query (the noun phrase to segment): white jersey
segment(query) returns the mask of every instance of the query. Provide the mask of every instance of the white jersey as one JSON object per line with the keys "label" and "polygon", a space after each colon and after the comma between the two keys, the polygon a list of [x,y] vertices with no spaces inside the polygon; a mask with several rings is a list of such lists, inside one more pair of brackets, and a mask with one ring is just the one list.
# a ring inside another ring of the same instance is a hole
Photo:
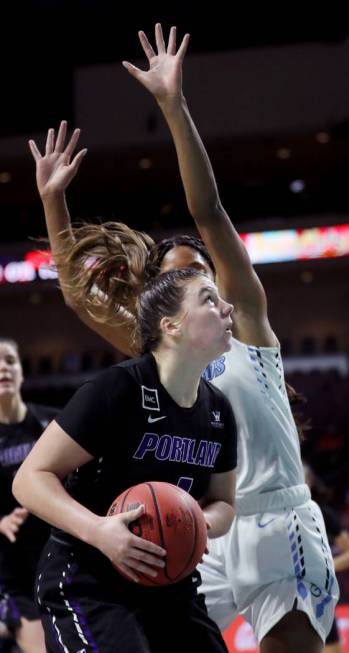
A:
{"label": "white jersey", "polygon": [[209,541],[209,552],[198,567],[202,577],[200,591],[204,594],[209,615],[223,631],[239,612],[252,626],[258,642],[288,613],[296,608],[306,614],[318,634],[324,642],[333,622],[335,605],[338,599],[338,586],[335,576],[333,562],[320,509],[310,498],[310,491],[304,480],[298,434],[288,400],[280,351],[279,347],[264,347],[248,346],[232,338],[232,350],[212,363],[205,371],[205,377],[219,387],[230,401],[234,411],[238,435],[238,458],[235,509],[236,515],[228,532],[223,536]]}
{"label": "white jersey", "polygon": [[279,347],[259,347],[246,345],[233,338],[231,350],[208,366],[205,372],[205,377],[220,389],[231,402],[237,424],[238,438],[238,464],[237,469],[236,508],[239,512],[239,505],[248,494],[253,501],[253,495],[304,484],[304,478],[298,434],[289,403],[286,391],[282,361]]}

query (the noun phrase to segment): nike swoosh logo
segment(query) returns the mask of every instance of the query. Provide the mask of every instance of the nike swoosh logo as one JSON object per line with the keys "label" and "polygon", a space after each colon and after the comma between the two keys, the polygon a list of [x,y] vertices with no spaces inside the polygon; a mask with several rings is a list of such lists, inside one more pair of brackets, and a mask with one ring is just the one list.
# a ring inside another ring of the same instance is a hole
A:
{"label": "nike swoosh logo", "polygon": [[157,417],[153,417],[150,415],[148,415],[148,423],[158,422],[157,421],[167,418],[166,417],[166,416]]}
{"label": "nike swoosh logo", "polygon": [[272,522],[276,519],[277,519],[277,517],[273,517],[275,518],[272,518],[266,522],[264,523],[258,522],[258,526],[259,528],[263,528],[270,524]]}

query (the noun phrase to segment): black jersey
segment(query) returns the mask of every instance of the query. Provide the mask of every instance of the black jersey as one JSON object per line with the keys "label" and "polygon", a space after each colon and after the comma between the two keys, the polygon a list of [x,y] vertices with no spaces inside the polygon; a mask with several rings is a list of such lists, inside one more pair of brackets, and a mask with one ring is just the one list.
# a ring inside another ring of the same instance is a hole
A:
{"label": "black jersey", "polygon": [[66,489],[76,500],[97,514],[105,515],[112,502],[122,491],[136,484],[153,480],[170,482],[187,490],[198,500],[207,492],[211,473],[230,471],[236,467],[237,446],[235,420],[229,402],[219,390],[203,379],[200,382],[197,400],[191,408],[179,407],[160,382],[155,360],[150,353],[139,358],[127,361],[112,367],[81,387],[59,415],[57,421],[66,433],[93,456],[94,460],[69,475],[65,482]]}
{"label": "black jersey", "polygon": [[[22,422],[8,424],[0,423],[0,518],[10,513],[19,505],[12,493],[12,485],[13,477],[41,434],[44,429],[56,414],[57,410],[43,406],[28,404],[26,416]],[[16,542],[12,544],[5,536],[0,534],[0,580],[14,573],[19,558],[24,558],[32,552],[37,556],[39,550],[47,539],[49,532],[46,524],[30,514],[18,532]],[[27,557],[27,565],[31,564]]]}

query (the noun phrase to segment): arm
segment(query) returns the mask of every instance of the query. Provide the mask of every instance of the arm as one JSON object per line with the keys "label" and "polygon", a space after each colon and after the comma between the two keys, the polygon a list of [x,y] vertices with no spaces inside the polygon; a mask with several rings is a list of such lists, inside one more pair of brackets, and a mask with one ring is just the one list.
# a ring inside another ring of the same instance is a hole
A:
{"label": "arm", "polygon": [[[30,139],[29,144],[36,166],[36,182],[44,210],[49,240],[52,252],[53,258],[60,254],[74,239],[69,211],[66,200],[65,191],[77,173],[83,158],[87,152],[87,148],[80,150],[72,159],[80,134],[80,129],[75,129],[67,145],[65,146],[67,127],[66,121],[62,121],[55,141],[53,128],[48,131],[44,156],[41,154],[35,142]],[[57,266],[61,288],[66,305],[72,309],[85,324],[126,355],[132,355],[130,344],[130,335],[132,328],[132,322],[116,327],[94,321],[82,304],[75,301],[69,289],[71,280],[70,271],[61,266]]]}
{"label": "arm", "polygon": [[176,53],[176,28],[171,28],[168,45],[166,50],[161,28],[158,23],[155,29],[157,55],[154,51],[144,33],[139,33],[141,43],[149,63],[149,71],[142,71],[125,61],[123,66],[154,95],[170,129],[176,149],[180,171],[189,210],[215,264],[219,289],[223,297],[235,306],[235,324],[236,336],[241,340],[252,344],[268,346],[275,345],[277,341],[268,322],[266,297],[261,283],[253,268],[247,252],[238,234],[221,204],[212,167],[206,151],[191,116],[182,91],[182,64],[189,40],[189,35],[185,36]]}
{"label": "arm", "polygon": [[341,552],[334,557],[334,564],[336,572],[340,572],[349,569],[349,531],[342,531],[335,539],[335,543]]}
{"label": "arm", "polygon": [[216,473],[212,474],[208,490],[204,498],[200,500],[200,504],[203,510],[208,527],[208,537],[211,539],[218,537],[226,533],[230,528],[234,515],[233,507],[235,491],[235,471]]}
{"label": "arm", "polygon": [[158,557],[164,555],[164,549],[132,534],[128,528],[128,524],[141,516],[144,510],[144,505],[135,510],[110,517],[102,517],[95,514],[72,498],[66,491],[62,483],[63,479],[72,471],[90,461],[93,457],[70,437],[54,420],[47,428],[19,469],[13,483],[13,492],[18,501],[30,511],[57,528],[61,529],[98,549],[114,563],[118,564],[123,570],[137,580],[137,569],[155,577],[156,573],[150,566],[163,566],[163,561]]}

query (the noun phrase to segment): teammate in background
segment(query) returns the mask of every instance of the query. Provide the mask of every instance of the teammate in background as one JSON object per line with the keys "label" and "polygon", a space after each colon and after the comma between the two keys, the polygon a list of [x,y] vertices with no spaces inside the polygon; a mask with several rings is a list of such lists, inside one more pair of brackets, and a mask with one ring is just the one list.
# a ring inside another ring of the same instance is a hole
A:
{"label": "teammate in background", "polygon": [[[131,355],[138,349],[131,338],[132,319],[127,322],[127,315],[132,314],[132,303],[127,293],[136,289],[129,281],[136,278],[140,289],[148,273],[190,266],[201,269],[209,275],[216,268],[219,291],[226,300],[235,302],[232,349],[208,367],[205,375],[226,394],[233,405],[238,429],[238,456],[236,510],[237,515],[228,534],[211,542],[209,554],[201,567],[203,587],[209,612],[223,630],[239,611],[252,625],[262,653],[319,653],[332,623],[338,589],[321,513],[304,481],[298,436],[287,394],[279,344],[268,320],[266,296],[245,249],[221,203],[209,158],[191,117],[182,90],[182,64],[189,38],[185,36],[178,50],[176,46],[176,29],[171,27],[168,45],[164,41],[160,24],[155,27],[156,49],[152,47],[142,31],[139,35],[150,69],[144,72],[124,61],[126,69],[153,94],[169,126],[177,152],[179,166],[188,206],[207,249],[194,239],[182,237],[169,239],[153,249],[148,237],[119,225],[93,225],[72,233],[64,194],[83,155],[84,149],[70,163],[77,132],[64,151],[66,123],[62,123],[55,143],[52,129],[49,133],[45,157],[31,141],[31,149],[37,165],[37,183],[44,207],[52,247],[57,259],[62,286],[67,303],[75,309],[82,319],[124,353]],[[59,231],[69,228],[64,237]],[[108,314],[108,329],[104,316]]]}
{"label": "teammate in background", "polygon": [[112,569],[110,560],[137,582],[140,572],[154,578],[158,568],[164,566],[164,549],[130,532],[128,525],[142,515],[145,506],[111,517],[104,517],[116,496],[132,485],[156,479],[185,487],[201,504],[207,521],[209,538],[217,537],[228,530],[233,518],[234,470],[236,463],[236,432],[232,409],[222,393],[200,377],[208,362],[231,348],[232,306],[220,299],[212,279],[191,268],[169,272],[153,279],[141,293],[137,310],[143,354],[140,358],[116,365],[81,387],[56,420],[50,424],[17,473],[14,483],[14,493],[25,506],[55,527],[40,562],[37,591],[48,651],[89,651],[147,653],[176,653],[180,650],[214,652],[228,651],[215,623],[208,617],[203,597],[197,593],[199,578],[196,572],[183,580],[166,587],[143,587],[131,582]]}
{"label": "teammate in background", "polygon": [[6,626],[8,635],[14,638],[17,644],[24,653],[40,653],[45,651],[42,627],[34,600],[34,590],[36,566],[43,546],[49,536],[49,530],[45,524],[33,516],[14,499],[11,489],[14,474],[56,412],[52,409],[42,406],[24,403],[21,396],[21,387],[23,380],[23,373],[17,345],[12,339],[0,338],[0,521],[0,620]]}

